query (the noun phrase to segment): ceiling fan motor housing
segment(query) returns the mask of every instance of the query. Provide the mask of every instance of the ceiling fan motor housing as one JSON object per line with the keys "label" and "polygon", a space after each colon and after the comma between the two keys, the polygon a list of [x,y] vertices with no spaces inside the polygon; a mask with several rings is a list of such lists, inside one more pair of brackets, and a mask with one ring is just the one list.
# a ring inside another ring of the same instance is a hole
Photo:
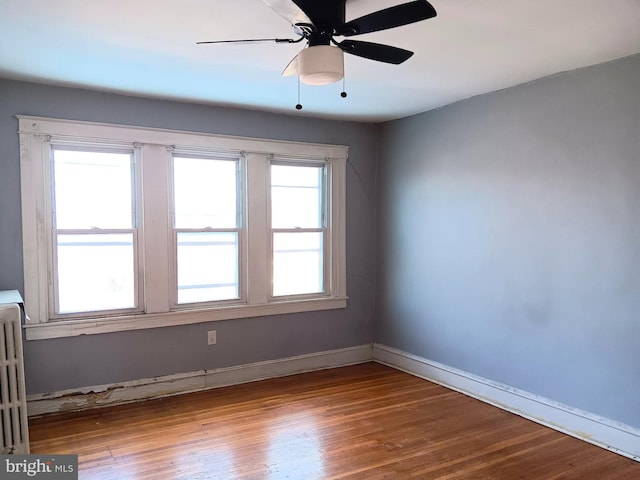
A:
{"label": "ceiling fan motor housing", "polygon": [[343,78],[344,72],[344,62],[343,51],[335,46],[325,45],[316,45],[303,49],[298,56],[298,70],[300,81],[309,85],[324,85],[337,82]]}

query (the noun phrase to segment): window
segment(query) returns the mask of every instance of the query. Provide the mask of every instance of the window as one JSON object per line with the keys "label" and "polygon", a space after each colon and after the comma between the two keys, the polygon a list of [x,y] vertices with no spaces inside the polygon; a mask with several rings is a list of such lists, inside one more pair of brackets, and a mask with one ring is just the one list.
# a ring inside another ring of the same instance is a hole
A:
{"label": "window", "polygon": [[51,150],[52,168],[52,244],[53,288],[51,297],[54,317],[97,311],[136,311],[139,304],[137,257],[137,221],[136,217],[133,164],[133,150],[121,151],[110,149],[71,148],[52,144]]}
{"label": "window", "polygon": [[239,159],[230,160],[204,156],[192,157],[173,155],[173,221],[176,263],[177,267],[177,303],[182,304],[229,300],[240,299],[239,276],[239,244],[242,230]]}
{"label": "window", "polygon": [[308,164],[284,164],[271,162],[271,212],[273,275],[273,297],[281,296],[324,293],[325,271],[324,263],[326,242],[324,181],[325,173],[324,165]]}
{"label": "window", "polygon": [[28,340],[155,327],[236,318],[339,308],[346,307],[345,222],[345,183],[346,147],[261,140],[20,116],[25,305],[29,319],[26,326]]}

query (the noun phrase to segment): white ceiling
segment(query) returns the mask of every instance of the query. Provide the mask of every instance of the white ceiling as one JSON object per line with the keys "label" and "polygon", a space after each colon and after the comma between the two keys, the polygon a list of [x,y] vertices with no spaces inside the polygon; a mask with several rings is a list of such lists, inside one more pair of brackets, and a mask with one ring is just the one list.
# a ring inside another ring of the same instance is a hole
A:
{"label": "white ceiling", "polygon": [[[297,77],[280,77],[282,70],[303,44],[195,45],[196,41],[218,39],[292,37],[290,25],[260,0],[0,0],[0,77],[21,79],[138,95],[167,98],[321,117],[369,121],[380,121],[412,115],[475,95],[527,82],[543,76],[598,63],[640,52],[640,0],[431,0],[438,13],[437,18],[390,30],[363,35],[357,39],[389,44],[415,51],[415,55],[399,67],[345,54],[347,99],[341,99],[342,83],[325,86],[301,86],[303,110],[297,113]],[[347,0],[347,20],[406,1],[402,0]]]}

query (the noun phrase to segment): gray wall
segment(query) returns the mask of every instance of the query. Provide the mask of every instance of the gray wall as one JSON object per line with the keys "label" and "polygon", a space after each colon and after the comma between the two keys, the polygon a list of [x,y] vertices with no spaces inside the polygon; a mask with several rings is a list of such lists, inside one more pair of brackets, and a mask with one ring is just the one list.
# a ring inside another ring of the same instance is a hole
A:
{"label": "gray wall", "polygon": [[[375,253],[375,169],[379,128],[373,125],[322,120],[130,97],[11,81],[0,80],[0,289],[23,289],[19,178],[19,147],[16,114],[43,116],[275,139],[350,145],[350,156],[347,175],[347,291],[349,298],[347,309],[226,321],[61,339],[26,342],[25,353],[27,388],[29,394],[235,365],[369,343],[373,336]],[[214,348],[206,345],[206,332],[210,328],[218,331],[218,343]]]}
{"label": "gray wall", "polygon": [[435,111],[384,124],[379,165],[379,255],[377,292],[376,341],[640,428],[640,138],[640,55],[547,78],[503,91],[472,98]]}

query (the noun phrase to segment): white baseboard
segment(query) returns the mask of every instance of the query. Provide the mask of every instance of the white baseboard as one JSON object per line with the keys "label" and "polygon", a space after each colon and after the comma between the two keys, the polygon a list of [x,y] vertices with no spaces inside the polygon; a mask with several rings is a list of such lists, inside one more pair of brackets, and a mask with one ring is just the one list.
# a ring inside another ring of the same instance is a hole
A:
{"label": "white baseboard", "polygon": [[640,462],[640,430],[624,424],[587,412],[502,384],[380,344],[373,344],[373,359],[378,362],[455,390],[559,431],[633,459]]}
{"label": "white baseboard", "polygon": [[101,385],[44,394],[28,395],[27,400],[27,410],[30,417],[51,413],[70,411],[78,411],[98,407],[128,403],[144,400],[200,391],[231,385],[313,371],[372,361],[372,344],[358,346],[230,367],[211,370],[205,370],[105,385]]}

